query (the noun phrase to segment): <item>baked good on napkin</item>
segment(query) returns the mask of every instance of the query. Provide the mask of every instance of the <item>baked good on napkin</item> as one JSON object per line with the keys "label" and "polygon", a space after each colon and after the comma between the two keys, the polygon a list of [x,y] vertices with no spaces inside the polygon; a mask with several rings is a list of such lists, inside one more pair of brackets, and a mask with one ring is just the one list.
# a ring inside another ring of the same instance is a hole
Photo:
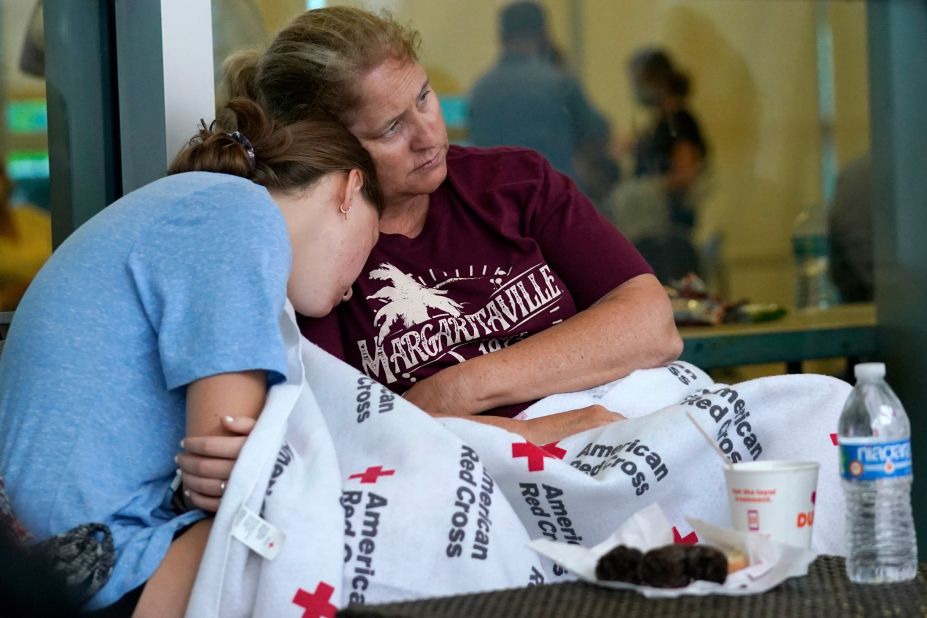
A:
{"label": "baked good on napkin", "polygon": [[674,544],[656,548],[645,553],[623,545],[617,546],[599,559],[596,569],[596,577],[601,580],[625,582],[663,588],[681,588],[696,580],[724,583],[728,573],[744,568],[747,564],[746,556],[741,552],[731,549],[725,551],[709,545],[696,545]]}

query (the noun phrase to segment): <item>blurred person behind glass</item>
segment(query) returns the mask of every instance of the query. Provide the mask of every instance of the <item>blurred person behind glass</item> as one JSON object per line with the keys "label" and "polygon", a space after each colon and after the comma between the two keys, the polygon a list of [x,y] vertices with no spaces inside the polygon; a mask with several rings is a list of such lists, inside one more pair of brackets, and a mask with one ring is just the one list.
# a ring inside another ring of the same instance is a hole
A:
{"label": "blurred person behind glass", "polygon": [[610,129],[608,121],[590,104],[579,82],[564,69],[562,55],[548,36],[544,8],[534,1],[520,1],[506,6],[499,15],[499,31],[502,54],[496,65],[479,79],[472,90],[470,100],[470,142],[477,146],[507,145],[528,147],[543,154],[557,170],[572,177],[595,203],[605,195],[618,176],[618,167],[606,155]]}
{"label": "blurred person behind glass", "polygon": [[839,290],[844,303],[872,302],[874,298],[874,254],[872,230],[872,155],[868,153],[849,162],[838,174],[835,189],[828,212],[828,224],[830,239],[830,275]]}
{"label": "blurred person behind glass", "polygon": [[648,126],[620,149],[633,154],[634,178],[620,184],[608,201],[608,209],[613,221],[624,231],[654,268],[658,277],[665,282],[699,270],[697,253],[692,241],[692,233],[696,223],[696,205],[705,190],[708,147],[698,122],[688,108],[690,81],[675,65],[668,52],[660,48],[646,47],[634,53],[627,64],[635,101],[648,111]]}
{"label": "blurred person behind glass", "polygon": [[51,231],[50,218],[47,212],[29,204],[11,205],[10,200],[13,185],[6,173],[5,166],[0,162],[0,311],[13,311],[29,284],[51,253]]}

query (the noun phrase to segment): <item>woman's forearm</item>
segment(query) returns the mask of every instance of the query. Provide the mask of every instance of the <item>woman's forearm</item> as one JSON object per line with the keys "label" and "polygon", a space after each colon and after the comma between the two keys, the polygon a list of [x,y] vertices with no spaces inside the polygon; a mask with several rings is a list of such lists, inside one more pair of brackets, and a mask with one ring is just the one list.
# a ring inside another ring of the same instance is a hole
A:
{"label": "woman's forearm", "polygon": [[551,394],[585,389],[620,378],[637,369],[661,366],[677,358],[682,349],[682,342],[674,323],[671,306],[662,285],[651,275],[641,275],[626,282],[605,296],[597,303],[565,321],[502,350],[472,359],[444,370],[409,391],[410,399],[428,411],[462,415],[474,414],[501,406],[531,401]]}

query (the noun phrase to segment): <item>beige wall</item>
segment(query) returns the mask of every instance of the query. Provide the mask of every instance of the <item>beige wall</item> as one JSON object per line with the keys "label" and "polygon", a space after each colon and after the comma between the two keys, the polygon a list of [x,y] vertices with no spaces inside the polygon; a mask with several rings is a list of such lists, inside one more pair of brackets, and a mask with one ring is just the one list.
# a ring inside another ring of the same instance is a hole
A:
{"label": "beige wall", "polygon": [[306,4],[305,0],[258,0],[257,3],[261,13],[264,23],[269,35],[275,33],[281,29],[296,15],[305,10]]}
{"label": "beige wall", "polygon": [[[803,207],[821,203],[821,140],[818,120],[814,4],[810,2],[779,2],[732,0],[625,0],[619,3],[604,0],[587,0],[584,15],[587,36],[584,78],[592,95],[622,131],[632,130],[636,117],[622,65],[637,46],[654,43],[666,45],[694,80],[693,108],[702,121],[712,148],[715,177],[713,194],[702,207],[700,236],[722,233],[730,296],[789,303],[792,287],[789,241],[792,222]],[[832,5],[828,11],[834,32],[835,96],[835,130],[838,159],[841,163],[868,148],[868,119],[865,41],[865,7],[861,2]]]}
{"label": "beige wall", "polygon": [[23,42],[32,12],[34,2],[25,0],[0,0],[0,36],[2,59],[3,83],[5,83],[6,97],[13,100],[20,99],[43,98],[45,91],[44,80],[26,75],[19,70],[19,59]]}
{"label": "beige wall", "polygon": [[700,234],[721,233],[724,240],[723,251],[729,278],[729,295],[782,302],[788,301],[788,239],[790,224],[804,204],[818,200],[819,142],[817,128],[813,9],[810,3],[700,1],[696,3],[665,0],[614,3],[596,0],[587,3],[587,82],[594,97],[601,101],[620,129],[631,130],[635,116],[623,67],[624,61],[637,46],[656,43],[668,47],[693,80],[692,108],[701,120],[711,146],[714,175],[713,192],[702,206]]}
{"label": "beige wall", "polygon": [[834,34],[836,123],[835,130],[838,162],[841,166],[868,151],[870,144],[869,119],[869,93],[867,37],[864,3],[834,3],[829,8],[829,16]]}

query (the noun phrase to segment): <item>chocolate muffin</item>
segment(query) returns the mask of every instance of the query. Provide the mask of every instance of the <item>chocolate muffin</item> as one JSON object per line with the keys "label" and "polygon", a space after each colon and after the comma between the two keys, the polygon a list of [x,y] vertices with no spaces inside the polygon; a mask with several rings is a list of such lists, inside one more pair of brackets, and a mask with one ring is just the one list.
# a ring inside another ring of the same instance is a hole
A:
{"label": "chocolate muffin", "polygon": [[693,580],[700,580],[721,583],[725,582],[729,569],[727,557],[722,551],[711,546],[703,545],[690,545],[687,557],[688,573]]}
{"label": "chocolate muffin", "polygon": [[665,546],[649,551],[642,557],[640,565],[640,579],[643,584],[656,587],[671,588],[685,587],[692,581],[697,579],[722,583],[726,580],[728,570],[727,559],[723,552],[713,547],[701,545],[678,545]]}
{"label": "chocolate muffin", "polygon": [[640,584],[639,566],[643,555],[641,551],[622,545],[618,545],[600,558],[596,567],[596,576],[599,580],[620,581],[635,584]]}
{"label": "chocolate muffin", "polygon": [[691,580],[689,573],[688,548],[691,546],[683,545],[668,545],[648,551],[642,558],[640,566],[640,579],[646,585],[664,588],[674,588],[685,587]]}

